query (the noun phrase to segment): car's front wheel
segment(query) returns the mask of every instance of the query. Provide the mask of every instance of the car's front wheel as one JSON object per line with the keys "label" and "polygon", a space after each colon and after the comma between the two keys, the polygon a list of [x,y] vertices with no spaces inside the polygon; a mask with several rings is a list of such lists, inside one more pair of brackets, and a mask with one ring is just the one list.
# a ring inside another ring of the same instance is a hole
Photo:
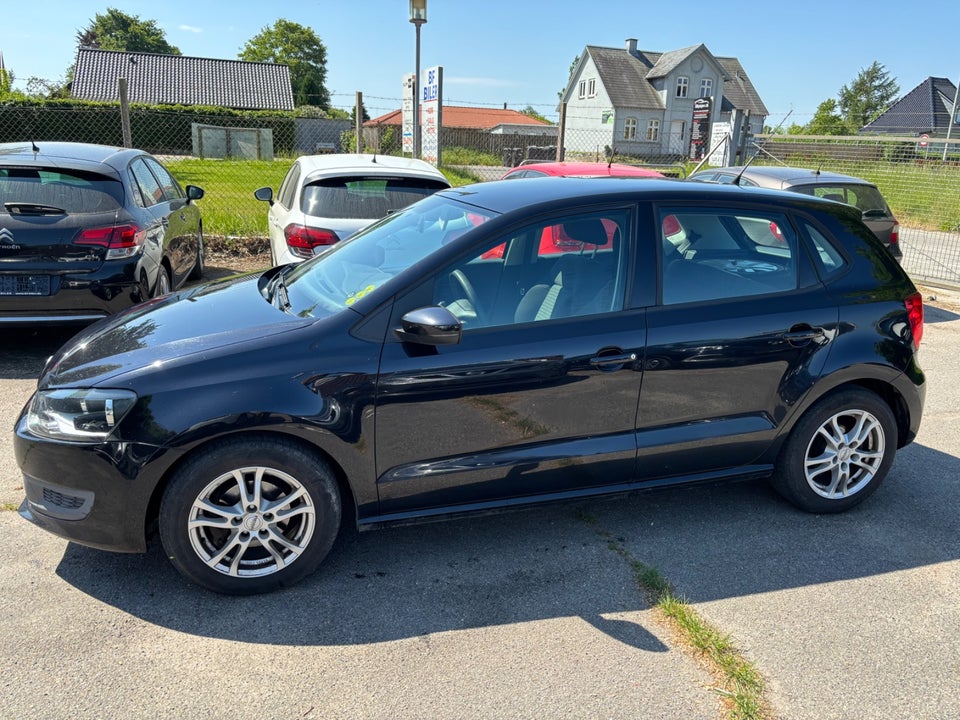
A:
{"label": "car's front wheel", "polygon": [[798,421],[780,454],[772,480],[775,487],[784,497],[802,509],[819,513],[840,512],[860,503],[876,490],[892,465],[898,443],[897,426],[892,412],[887,404],[875,394],[864,389],[852,388],[828,396],[820,400]]}
{"label": "car's front wheel", "polygon": [[162,498],[159,522],[162,545],[175,566],[185,577],[214,592],[238,595],[266,592],[295,583],[316,570],[329,551],[340,527],[341,505],[337,482],[325,461],[299,446],[281,439],[246,439],[220,443],[192,458],[176,472]]}

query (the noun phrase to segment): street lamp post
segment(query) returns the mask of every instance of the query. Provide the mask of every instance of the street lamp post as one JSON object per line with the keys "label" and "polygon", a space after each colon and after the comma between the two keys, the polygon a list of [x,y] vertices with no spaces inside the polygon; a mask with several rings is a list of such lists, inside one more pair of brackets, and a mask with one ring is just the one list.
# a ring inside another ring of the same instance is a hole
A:
{"label": "street lamp post", "polygon": [[413,104],[413,158],[419,158],[421,153],[420,106],[420,36],[421,26],[427,22],[427,0],[409,0],[409,21],[415,25],[416,36],[415,73]]}

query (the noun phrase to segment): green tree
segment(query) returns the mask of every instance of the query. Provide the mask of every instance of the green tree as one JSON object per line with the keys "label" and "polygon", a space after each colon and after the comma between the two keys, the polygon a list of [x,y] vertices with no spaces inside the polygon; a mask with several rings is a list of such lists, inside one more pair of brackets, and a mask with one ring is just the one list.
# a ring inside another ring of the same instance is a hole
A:
{"label": "green tree", "polygon": [[897,96],[899,88],[895,78],[891,77],[883,65],[875,60],[869,68],[863,69],[851,83],[842,87],[838,95],[838,105],[844,120],[853,130],[858,130],[881,114]]}
{"label": "green tree", "polygon": [[831,98],[820,103],[813,117],[804,129],[804,134],[817,135],[845,135],[857,129],[853,129],[848,126],[838,111],[837,101]]}
{"label": "green tree", "polygon": [[523,114],[541,121],[550,124],[552,124],[546,117],[534,109],[531,105],[527,105],[525,108],[520,111]]}
{"label": "green tree", "polygon": [[[14,74],[6,69],[0,61],[0,96],[8,95],[12,90],[13,83],[15,79]],[[2,56],[0,59],[2,62]]]}
{"label": "green tree", "polygon": [[164,32],[154,20],[141,20],[139,16],[129,15],[115,8],[108,8],[104,14],[96,14],[88,25],[76,33],[77,45],[109,50],[143,52],[176,55],[181,55],[180,50],[167,42]]}
{"label": "green tree", "polygon": [[246,42],[238,56],[242,60],[256,62],[270,62],[288,65],[290,71],[291,84],[296,105],[313,105],[329,108],[330,96],[325,86],[326,78],[326,48],[314,31],[297,23],[280,18],[272,26],[264,27],[259,33]]}
{"label": "green tree", "polygon": [[[580,60],[580,56],[578,55],[572,61],[568,71],[568,78],[567,82],[568,84]],[[566,86],[558,91],[558,98],[562,101],[564,93],[566,90]]]}

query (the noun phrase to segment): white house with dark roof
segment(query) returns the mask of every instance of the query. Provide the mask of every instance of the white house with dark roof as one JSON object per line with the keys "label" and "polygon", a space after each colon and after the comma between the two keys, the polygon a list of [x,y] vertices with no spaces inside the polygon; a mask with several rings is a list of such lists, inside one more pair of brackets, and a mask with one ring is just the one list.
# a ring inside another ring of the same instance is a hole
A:
{"label": "white house with dark roof", "polygon": [[708,124],[728,123],[731,147],[740,148],[746,133],[760,133],[768,112],[738,59],[714,56],[703,44],[664,53],[637,50],[637,39],[627,39],[624,49],[587,45],[575,66],[560,101],[567,102],[565,144],[567,151],[602,152],[608,147],[618,153],[650,158],[688,156],[694,131],[694,104],[699,99],[709,99]]}
{"label": "white house with dark roof", "polygon": [[118,78],[127,78],[129,102],[154,105],[204,105],[246,110],[294,110],[294,103],[288,66],[280,64],[135,52],[104,50],[82,46],[78,51],[71,94],[78,99],[101,101],[118,101]]}
{"label": "white house with dark roof", "polygon": [[930,76],[894,103],[874,120],[858,131],[862,134],[880,134],[914,136],[925,134],[931,137],[945,137],[949,127],[951,137],[956,138],[960,137],[960,107],[956,103],[957,89],[948,78]]}

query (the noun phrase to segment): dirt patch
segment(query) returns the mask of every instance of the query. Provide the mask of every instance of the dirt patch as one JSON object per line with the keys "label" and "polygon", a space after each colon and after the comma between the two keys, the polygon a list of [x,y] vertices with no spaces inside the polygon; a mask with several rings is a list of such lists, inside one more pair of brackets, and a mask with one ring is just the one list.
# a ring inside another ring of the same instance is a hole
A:
{"label": "dirt patch", "polygon": [[204,276],[204,280],[213,280],[238,274],[265,270],[271,267],[272,263],[270,254],[268,250],[264,252],[252,253],[216,252],[208,251]]}

